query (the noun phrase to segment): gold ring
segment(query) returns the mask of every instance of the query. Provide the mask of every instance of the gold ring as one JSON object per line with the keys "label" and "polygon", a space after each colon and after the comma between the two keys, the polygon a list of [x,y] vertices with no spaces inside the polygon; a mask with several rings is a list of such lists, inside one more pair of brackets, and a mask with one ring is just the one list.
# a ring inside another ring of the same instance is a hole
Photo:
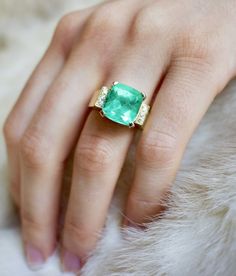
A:
{"label": "gold ring", "polygon": [[142,92],[139,91],[134,88],[124,84],[118,82],[114,82],[109,88],[105,86],[95,92],[91,99],[88,106],[100,110],[101,117],[105,117],[116,123],[126,126],[130,128],[137,126],[143,128],[148,116],[150,110],[150,106],[145,103],[146,95]]}

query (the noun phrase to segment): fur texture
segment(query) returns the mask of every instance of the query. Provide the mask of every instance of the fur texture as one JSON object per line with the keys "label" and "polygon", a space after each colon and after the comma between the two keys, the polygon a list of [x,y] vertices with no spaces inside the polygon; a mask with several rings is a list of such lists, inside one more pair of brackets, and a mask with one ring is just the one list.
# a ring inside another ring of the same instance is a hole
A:
{"label": "fur texture", "polygon": [[[150,276],[167,275],[174,276],[217,275],[232,276],[236,275],[236,143],[235,135],[236,131],[236,81],[232,81],[222,94],[217,98],[200,125],[190,143],[167,204],[170,208],[163,214],[161,220],[157,218],[150,223],[146,231],[135,229],[124,229],[120,230],[119,225],[123,214],[122,209],[127,191],[129,187],[134,148],[131,148],[130,154],[123,171],[112,202],[103,236],[90,260],[84,268],[82,275],[91,276]],[[0,0],[0,124],[2,125],[5,118],[30,72],[47,46],[56,22],[62,14],[77,7],[84,7],[97,1],[30,0]],[[41,271],[30,271],[25,263],[20,236],[19,224],[8,193],[7,180],[6,153],[2,133],[0,139],[0,276],[7,276],[54,276],[65,275],[60,272],[58,257],[54,255]]]}

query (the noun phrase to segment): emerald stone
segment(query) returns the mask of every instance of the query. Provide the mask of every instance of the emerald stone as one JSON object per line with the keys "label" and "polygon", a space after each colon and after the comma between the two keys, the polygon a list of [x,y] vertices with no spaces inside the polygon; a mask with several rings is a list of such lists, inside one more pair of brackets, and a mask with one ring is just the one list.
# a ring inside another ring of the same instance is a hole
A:
{"label": "emerald stone", "polygon": [[139,110],[144,98],[143,94],[137,90],[131,87],[121,83],[117,83],[112,86],[109,90],[104,103],[102,109],[104,116],[113,121],[120,124],[128,126],[134,122],[138,114]]}

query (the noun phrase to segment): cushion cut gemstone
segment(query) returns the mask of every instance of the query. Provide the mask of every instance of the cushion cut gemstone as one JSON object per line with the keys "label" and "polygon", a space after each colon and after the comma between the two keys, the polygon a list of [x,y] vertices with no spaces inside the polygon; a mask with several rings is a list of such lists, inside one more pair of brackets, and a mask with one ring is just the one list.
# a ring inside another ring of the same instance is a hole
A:
{"label": "cushion cut gemstone", "polygon": [[128,126],[134,122],[138,114],[139,110],[144,98],[142,93],[135,89],[124,84],[119,83],[115,84],[110,88],[103,106],[102,109],[104,116],[115,122]]}

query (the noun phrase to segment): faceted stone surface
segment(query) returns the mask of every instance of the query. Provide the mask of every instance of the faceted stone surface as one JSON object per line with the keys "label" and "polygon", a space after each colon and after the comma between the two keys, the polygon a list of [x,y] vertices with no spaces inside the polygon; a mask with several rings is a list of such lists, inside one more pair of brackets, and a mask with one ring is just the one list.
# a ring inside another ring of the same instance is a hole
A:
{"label": "faceted stone surface", "polygon": [[119,83],[114,85],[110,88],[103,106],[102,109],[104,116],[115,122],[128,126],[135,121],[141,105],[143,101],[143,97],[142,93],[135,89],[124,84]]}

